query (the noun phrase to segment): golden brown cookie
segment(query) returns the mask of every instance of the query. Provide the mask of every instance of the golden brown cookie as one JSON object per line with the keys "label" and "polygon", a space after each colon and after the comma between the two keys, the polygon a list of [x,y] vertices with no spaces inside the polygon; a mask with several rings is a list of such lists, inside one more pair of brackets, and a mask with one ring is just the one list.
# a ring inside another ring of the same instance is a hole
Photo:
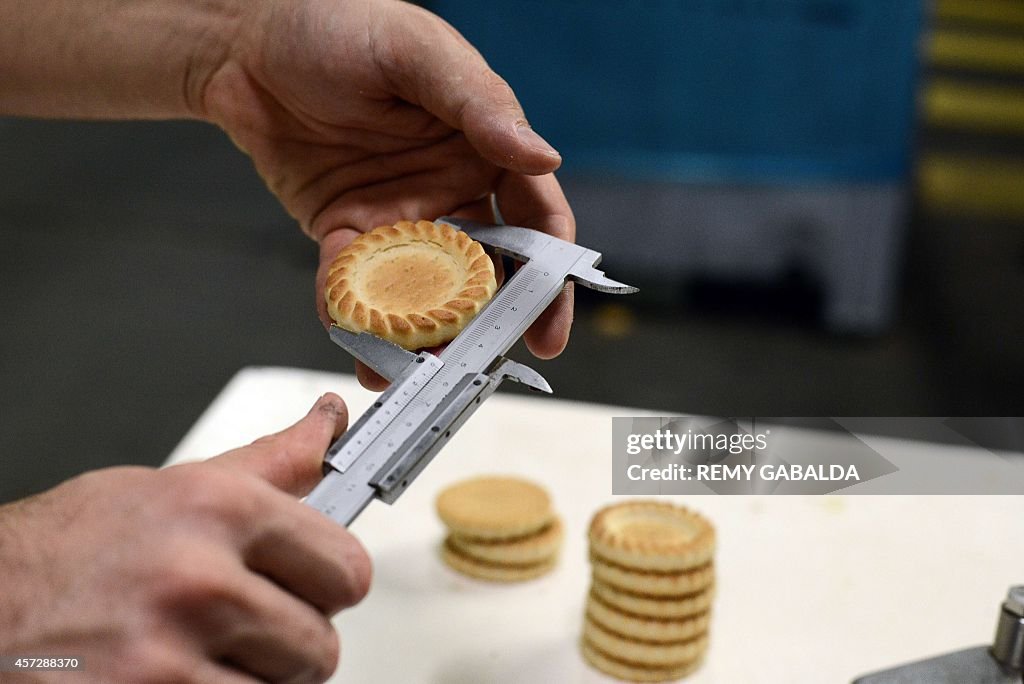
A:
{"label": "golden brown cookie", "polygon": [[709,610],[714,599],[714,583],[695,593],[679,597],[646,595],[627,592],[601,581],[594,581],[592,585],[592,593],[609,606],[624,612],[640,616],[659,619],[684,618]]}
{"label": "golden brown cookie", "polygon": [[664,502],[648,501],[633,501],[605,507],[596,513],[591,522],[589,538],[592,553],[611,563],[627,568],[659,572],[677,572],[704,565],[713,558],[715,547],[715,535],[711,524],[702,516],[683,507]]}
{"label": "golden brown cookie", "polygon": [[466,234],[447,225],[424,221],[402,221],[392,226],[381,226],[356,238],[336,256],[329,268],[325,288],[328,314],[338,326],[352,332],[369,332],[411,350],[438,345],[453,339],[492,297],[497,288],[492,261],[479,244]]}
{"label": "golden brown cookie", "polygon": [[552,523],[555,518],[549,495],[542,487],[529,481],[514,477],[484,476],[470,479],[452,485],[441,492],[436,501],[438,515],[451,532],[462,537],[487,540],[505,540],[528,536],[541,530]]}
{"label": "golden brown cookie", "polygon": [[592,555],[591,560],[594,581],[609,584],[616,588],[631,593],[655,596],[668,596],[677,597],[692,594],[710,587],[714,581],[714,568],[712,563],[685,571],[670,573],[660,573],[634,570],[608,563],[602,559]]}
{"label": "golden brown cookie", "polygon": [[606,628],[610,631],[628,638],[659,643],[679,641],[690,639],[706,631],[710,621],[710,613],[705,611],[686,618],[671,619],[643,617],[623,612],[603,602],[592,592],[587,601],[586,614],[591,620]]}
{"label": "golden brown cookie", "polygon": [[555,567],[557,557],[553,556],[540,562],[527,564],[504,564],[484,562],[461,553],[451,545],[450,540],[446,539],[441,548],[441,555],[444,562],[453,569],[461,573],[474,578],[488,581],[509,583],[530,580],[546,574]]}
{"label": "golden brown cookie", "polygon": [[690,661],[664,667],[652,667],[620,660],[606,654],[585,640],[581,640],[581,649],[585,660],[596,669],[617,679],[630,682],[665,682],[677,680],[690,674],[700,667],[703,661],[701,657]]}
{"label": "golden brown cookie", "polygon": [[556,555],[559,551],[563,537],[563,525],[556,517],[553,522],[540,530],[527,536],[506,540],[485,540],[467,537],[454,533],[449,538],[449,542],[455,549],[463,554],[485,562],[509,564],[525,564],[542,562]]}
{"label": "golden brown cookie", "polygon": [[702,657],[706,651],[708,640],[707,633],[702,633],[690,639],[666,643],[647,642],[628,638],[610,631],[589,618],[584,621],[583,639],[607,655],[619,660],[649,667],[668,668],[693,661]]}

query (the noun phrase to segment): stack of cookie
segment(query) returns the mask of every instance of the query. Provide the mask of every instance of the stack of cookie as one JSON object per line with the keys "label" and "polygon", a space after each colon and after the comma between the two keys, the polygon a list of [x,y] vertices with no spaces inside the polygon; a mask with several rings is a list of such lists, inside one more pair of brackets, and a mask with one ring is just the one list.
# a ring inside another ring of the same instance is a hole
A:
{"label": "stack of cookie", "polygon": [[711,605],[713,597],[715,533],[707,519],[680,506],[654,501],[636,501],[609,506],[597,512],[590,525],[589,538],[593,580],[587,603],[582,642],[583,655],[592,666],[616,678],[638,682],[661,682],[680,678],[699,668],[707,648]]}
{"label": "stack of cookie", "polygon": [[446,488],[436,499],[437,513],[449,530],[440,550],[444,562],[456,571],[475,578],[498,582],[513,582],[527,580],[546,574],[555,566],[563,535],[562,523],[554,512],[548,492],[536,484],[519,478],[488,476],[466,480]]}

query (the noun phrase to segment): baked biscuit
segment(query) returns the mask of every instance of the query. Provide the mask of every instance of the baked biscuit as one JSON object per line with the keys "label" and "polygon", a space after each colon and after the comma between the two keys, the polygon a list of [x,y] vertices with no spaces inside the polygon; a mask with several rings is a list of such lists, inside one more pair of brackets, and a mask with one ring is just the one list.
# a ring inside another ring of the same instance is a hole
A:
{"label": "baked biscuit", "polygon": [[441,555],[443,560],[448,566],[457,571],[473,578],[496,582],[515,582],[524,581],[536,578],[548,573],[556,566],[556,555],[536,563],[524,564],[505,564],[484,562],[461,553],[451,545],[450,539],[446,539],[441,548]]}
{"label": "baked biscuit", "polygon": [[450,226],[421,220],[416,222],[402,221],[392,226],[381,226],[356,238],[336,256],[329,268],[325,288],[328,314],[338,326],[355,333],[369,332],[411,350],[434,346],[453,340],[494,294],[497,287],[493,263],[480,244]]}
{"label": "baked biscuit", "polygon": [[685,571],[673,573],[658,573],[647,571],[638,571],[608,563],[592,554],[591,561],[594,581],[609,584],[626,592],[656,596],[667,596],[676,597],[692,594],[711,586],[714,581],[714,568],[712,563]]}
{"label": "baked biscuit", "polygon": [[703,659],[699,657],[690,661],[663,667],[654,667],[623,661],[608,655],[585,640],[581,646],[584,658],[595,668],[617,679],[632,682],[666,682],[676,680],[689,675],[701,666]]}
{"label": "baked biscuit", "polygon": [[527,536],[506,540],[484,540],[453,534],[449,538],[450,544],[460,553],[485,562],[509,564],[525,564],[542,562],[556,555],[560,548],[564,533],[561,521],[556,518],[553,522],[535,533]]}
{"label": "baked biscuit", "polygon": [[627,638],[659,643],[680,641],[693,638],[707,631],[711,615],[706,611],[683,619],[659,619],[644,617],[622,612],[603,602],[592,593],[588,598],[586,614],[591,620],[613,632]]}
{"label": "baked biscuit", "polygon": [[710,585],[706,588],[695,593],[678,597],[666,596],[652,596],[627,592],[601,581],[593,581],[591,590],[593,594],[607,605],[620,611],[643,617],[662,619],[676,619],[689,617],[710,609],[714,596],[714,584]]}
{"label": "baked biscuit", "polygon": [[440,518],[453,534],[466,538],[486,540],[507,540],[527,536],[538,532],[554,522],[555,516],[548,493],[541,487],[529,481],[513,477],[483,476],[466,480],[450,486],[440,493],[436,501],[436,509]]}
{"label": "baked biscuit", "polygon": [[704,517],[683,507],[657,501],[634,501],[605,507],[594,515],[589,531],[589,540],[592,553],[607,561],[627,568],[657,572],[678,572],[704,565],[713,558],[715,547],[714,529]]}
{"label": "baked biscuit", "polygon": [[583,640],[606,654],[617,659],[643,666],[667,668],[694,661],[702,657],[707,649],[708,639],[706,631],[690,639],[667,643],[654,643],[631,639],[615,633],[600,625],[588,617],[584,622]]}

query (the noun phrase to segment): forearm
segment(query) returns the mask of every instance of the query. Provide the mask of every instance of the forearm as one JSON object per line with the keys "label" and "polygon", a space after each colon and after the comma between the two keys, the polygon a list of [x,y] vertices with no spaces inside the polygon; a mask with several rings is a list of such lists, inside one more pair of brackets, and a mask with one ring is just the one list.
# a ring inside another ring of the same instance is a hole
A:
{"label": "forearm", "polygon": [[0,0],[0,114],[68,118],[172,118],[196,116],[204,83],[227,55],[248,4],[245,0]]}

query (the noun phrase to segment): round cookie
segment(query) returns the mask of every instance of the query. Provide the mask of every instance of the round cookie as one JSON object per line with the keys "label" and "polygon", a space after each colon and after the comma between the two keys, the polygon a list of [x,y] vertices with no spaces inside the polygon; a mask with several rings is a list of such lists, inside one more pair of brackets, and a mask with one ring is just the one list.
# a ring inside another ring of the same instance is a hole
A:
{"label": "round cookie", "polygon": [[329,315],[338,326],[355,333],[369,332],[411,350],[435,346],[454,339],[497,290],[493,263],[480,244],[451,226],[427,221],[402,221],[392,226],[381,226],[356,238],[337,255],[329,267],[324,292]]}
{"label": "round cookie", "polygon": [[632,570],[608,563],[599,557],[591,555],[593,581],[607,584],[626,592],[660,597],[665,596],[677,597],[689,595],[705,589],[714,583],[714,567],[711,563],[684,571],[673,573],[660,573]]}
{"label": "round cookie", "polygon": [[634,663],[625,662],[609,656],[585,640],[581,640],[581,649],[585,660],[596,669],[614,678],[631,682],[665,682],[677,680],[690,674],[700,667],[703,661],[701,657],[693,660],[666,667],[650,667]]}
{"label": "round cookie", "polygon": [[453,548],[463,554],[485,562],[504,564],[526,564],[542,562],[556,555],[560,549],[564,533],[561,521],[556,517],[553,522],[535,533],[522,537],[506,540],[484,540],[467,537],[453,533],[448,539]]}
{"label": "round cookie", "polygon": [[621,612],[603,602],[592,593],[588,598],[586,614],[590,619],[611,631],[624,637],[659,643],[682,641],[693,638],[706,631],[710,621],[710,614],[706,611],[683,619],[652,619]]}
{"label": "round cookie", "polygon": [[589,531],[590,548],[594,554],[610,562],[626,568],[659,572],[679,572],[704,565],[712,559],[715,548],[715,534],[711,524],[702,516],[683,507],[657,501],[634,501],[608,506],[598,511],[592,519]]}
{"label": "round cookie", "polygon": [[520,478],[495,476],[484,476],[470,479],[449,486],[438,495],[436,505],[438,515],[453,534],[466,538],[486,540],[505,540],[528,536],[542,530],[553,522],[555,517],[548,493],[538,485]]}
{"label": "round cookie", "polygon": [[688,640],[666,643],[651,643],[627,638],[606,629],[588,617],[584,622],[583,638],[596,648],[613,658],[647,667],[667,668],[694,661],[704,655],[708,642],[707,632]]}
{"label": "round cookie", "polygon": [[458,572],[474,578],[488,581],[509,583],[530,580],[548,573],[556,566],[556,556],[537,563],[520,565],[508,564],[487,563],[462,554],[452,547],[448,539],[441,545],[441,555],[444,562],[450,567]]}
{"label": "round cookie", "polygon": [[593,581],[592,586],[592,593],[611,608],[638,616],[659,619],[686,618],[708,610],[712,606],[714,595],[714,584],[693,594],[678,597],[670,596],[651,596],[627,592],[601,581]]}

